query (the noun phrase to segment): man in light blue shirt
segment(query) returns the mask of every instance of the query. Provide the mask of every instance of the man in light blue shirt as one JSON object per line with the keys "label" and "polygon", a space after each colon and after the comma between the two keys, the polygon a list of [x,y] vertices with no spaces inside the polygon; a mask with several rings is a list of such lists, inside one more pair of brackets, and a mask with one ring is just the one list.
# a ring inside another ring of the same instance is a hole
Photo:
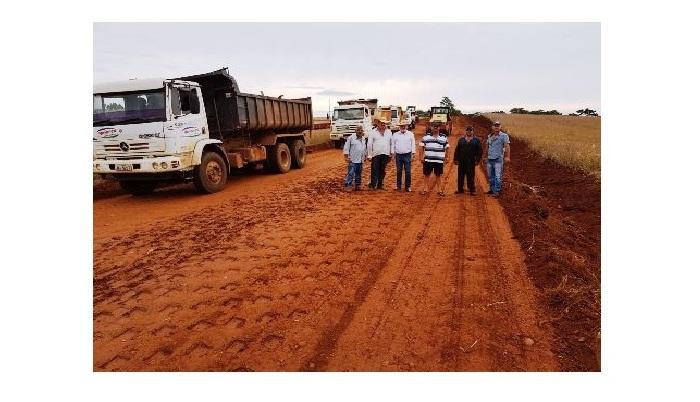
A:
{"label": "man in light blue shirt", "polygon": [[392,135],[391,148],[391,152],[396,158],[396,170],[397,174],[396,185],[396,191],[402,191],[402,178],[404,172],[405,174],[405,192],[411,192],[411,163],[416,150],[415,137],[413,132],[407,130],[408,125],[408,121],[404,120],[399,124],[400,130]]}
{"label": "man in light blue shirt", "polygon": [[502,177],[504,162],[510,163],[510,145],[509,136],[505,133],[500,131],[500,121],[495,121],[491,128],[491,132],[488,137],[486,143],[487,150],[486,167],[490,187],[487,193],[497,198],[502,188]]}
{"label": "man in light blue shirt", "polygon": [[360,190],[363,163],[367,155],[367,151],[364,136],[364,131],[362,126],[358,126],[355,131],[355,134],[349,136],[346,140],[343,150],[344,157],[348,163],[348,172],[345,178],[344,183],[345,191],[351,191],[353,183],[354,181],[354,188],[356,191]]}

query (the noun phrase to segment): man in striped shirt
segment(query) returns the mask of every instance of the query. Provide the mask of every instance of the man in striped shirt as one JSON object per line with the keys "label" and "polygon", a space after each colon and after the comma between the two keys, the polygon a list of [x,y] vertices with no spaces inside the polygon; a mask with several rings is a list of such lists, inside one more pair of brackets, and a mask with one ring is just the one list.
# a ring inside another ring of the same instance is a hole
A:
{"label": "man in striped shirt", "polygon": [[[427,194],[428,191],[432,191],[434,184],[437,183],[438,189],[438,194],[445,197],[444,188],[445,186],[442,177],[444,164],[448,162],[447,149],[449,147],[448,138],[445,136],[441,136],[439,132],[440,126],[440,122],[435,122],[431,129],[431,133],[424,136],[419,144],[420,153],[419,157],[423,165],[423,172],[424,176],[423,189],[419,194]],[[436,177],[435,183],[429,186],[430,176],[433,172]]]}

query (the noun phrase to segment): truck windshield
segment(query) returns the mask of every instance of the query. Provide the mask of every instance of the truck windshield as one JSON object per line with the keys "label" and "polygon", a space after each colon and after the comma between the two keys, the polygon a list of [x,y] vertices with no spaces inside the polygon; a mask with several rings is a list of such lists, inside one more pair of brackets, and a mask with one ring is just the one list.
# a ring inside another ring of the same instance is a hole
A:
{"label": "truck windshield", "polygon": [[338,109],[334,110],[334,120],[342,119],[347,120],[355,120],[364,118],[364,109],[360,108],[354,109]]}
{"label": "truck windshield", "polygon": [[131,124],[166,120],[165,97],[165,89],[148,91],[123,93],[97,94],[93,94],[93,126],[104,126],[126,124]]}
{"label": "truck windshield", "polygon": [[396,110],[392,110],[391,113],[391,117],[393,118],[397,118],[398,116],[398,111]]}

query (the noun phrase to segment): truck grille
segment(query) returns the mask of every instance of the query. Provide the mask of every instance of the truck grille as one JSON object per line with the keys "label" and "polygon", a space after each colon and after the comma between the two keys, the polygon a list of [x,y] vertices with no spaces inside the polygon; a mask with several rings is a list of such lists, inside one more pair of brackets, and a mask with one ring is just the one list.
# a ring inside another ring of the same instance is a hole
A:
{"label": "truck grille", "polygon": [[[117,141],[94,144],[94,152],[97,154],[119,158],[129,158],[140,155],[151,155],[151,154],[163,152],[163,144],[153,144],[148,142],[138,141],[130,141]],[[122,143],[126,143],[129,147],[126,151],[122,149]]]}
{"label": "truck grille", "polygon": [[[125,141],[129,146],[129,150],[126,152],[133,151],[145,151],[149,150],[149,143],[139,142],[131,142]],[[116,152],[123,153],[124,151],[120,147],[121,142],[117,143],[103,144],[103,148],[105,152]]]}
{"label": "truck grille", "polygon": [[344,125],[340,126],[336,126],[336,131],[341,134],[350,134],[354,133],[357,126],[358,125]]}

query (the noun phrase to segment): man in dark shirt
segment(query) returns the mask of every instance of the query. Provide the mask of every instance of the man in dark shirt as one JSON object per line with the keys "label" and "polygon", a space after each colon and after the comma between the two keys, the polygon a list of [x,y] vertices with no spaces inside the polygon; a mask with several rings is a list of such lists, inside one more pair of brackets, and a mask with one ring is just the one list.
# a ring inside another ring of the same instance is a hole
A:
{"label": "man in dark shirt", "polygon": [[467,126],[465,135],[459,138],[454,154],[454,163],[458,165],[458,181],[456,194],[460,194],[464,193],[464,177],[467,176],[467,185],[470,195],[475,195],[476,191],[474,178],[475,176],[475,168],[480,162],[482,155],[482,147],[480,141],[474,135],[473,126]]}

